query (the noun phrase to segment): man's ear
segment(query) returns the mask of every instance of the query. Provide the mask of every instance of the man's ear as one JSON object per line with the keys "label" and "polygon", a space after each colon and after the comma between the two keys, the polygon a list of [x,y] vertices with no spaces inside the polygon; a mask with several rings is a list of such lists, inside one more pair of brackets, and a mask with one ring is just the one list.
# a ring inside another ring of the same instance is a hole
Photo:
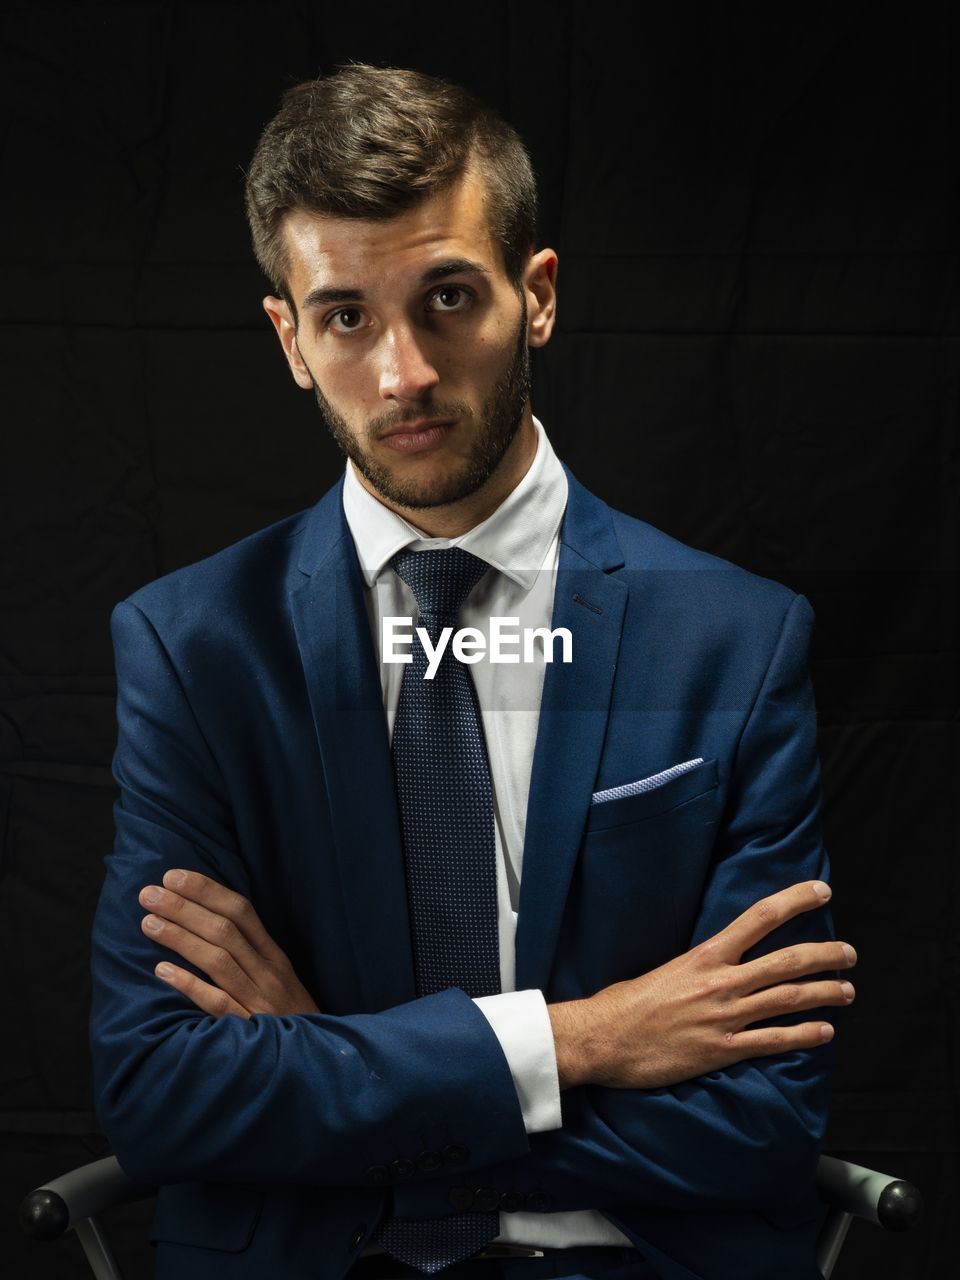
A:
{"label": "man's ear", "polygon": [[302,389],[309,390],[313,389],[313,380],[301,357],[296,341],[296,327],[293,322],[289,306],[286,301],[280,298],[268,295],[262,299],[262,305],[275,327],[294,379]]}
{"label": "man's ear", "polygon": [[558,267],[558,257],[554,250],[547,248],[530,257],[525,271],[523,285],[527,298],[528,320],[528,347],[543,347],[551,336],[556,316],[556,282]]}

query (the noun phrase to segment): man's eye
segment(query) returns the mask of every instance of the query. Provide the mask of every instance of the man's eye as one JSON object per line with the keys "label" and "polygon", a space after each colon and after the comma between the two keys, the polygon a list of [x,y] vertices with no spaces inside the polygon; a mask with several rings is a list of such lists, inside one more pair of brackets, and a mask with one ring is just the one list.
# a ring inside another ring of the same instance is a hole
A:
{"label": "man's eye", "polygon": [[[360,317],[361,313],[355,308],[343,308],[330,315],[327,324],[329,328],[337,318],[347,316]],[[338,329],[339,332],[351,332],[359,328],[359,324],[348,324],[343,328]]]}
{"label": "man's eye", "polygon": [[[447,299],[451,295],[456,295],[456,300],[463,299],[469,301],[470,295],[466,289],[460,286],[444,286],[432,292],[431,299]],[[443,305],[437,309],[441,312],[445,311],[462,310],[463,306],[453,306]]]}

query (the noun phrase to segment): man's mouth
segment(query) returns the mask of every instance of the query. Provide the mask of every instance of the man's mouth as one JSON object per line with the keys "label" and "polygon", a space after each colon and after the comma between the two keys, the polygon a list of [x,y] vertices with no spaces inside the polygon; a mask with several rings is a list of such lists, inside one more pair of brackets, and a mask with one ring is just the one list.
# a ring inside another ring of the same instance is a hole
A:
{"label": "man's mouth", "polygon": [[397,425],[380,438],[390,448],[403,452],[412,452],[428,449],[443,439],[455,423],[451,420],[427,420],[416,423],[407,423]]}

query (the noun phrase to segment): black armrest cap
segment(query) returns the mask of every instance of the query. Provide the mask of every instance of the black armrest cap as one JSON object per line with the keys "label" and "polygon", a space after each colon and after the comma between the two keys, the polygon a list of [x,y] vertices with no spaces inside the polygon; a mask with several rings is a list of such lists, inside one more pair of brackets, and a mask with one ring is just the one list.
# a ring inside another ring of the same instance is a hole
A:
{"label": "black armrest cap", "polygon": [[63,1199],[54,1192],[46,1189],[40,1189],[33,1192],[24,1199],[20,1206],[19,1217],[20,1224],[25,1233],[37,1240],[49,1241],[61,1237],[70,1225],[69,1212]]}
{"label": "black armrest cap", "polygon": [[918,1189],[908,1182],[901,1180],[895,1180],[885,1187],[878,1201],[877,1210],[878,1222],[886,1229],[892,1231],[903,1231],[911,1228],[920,1220],[923,1210],[922,1197]]}

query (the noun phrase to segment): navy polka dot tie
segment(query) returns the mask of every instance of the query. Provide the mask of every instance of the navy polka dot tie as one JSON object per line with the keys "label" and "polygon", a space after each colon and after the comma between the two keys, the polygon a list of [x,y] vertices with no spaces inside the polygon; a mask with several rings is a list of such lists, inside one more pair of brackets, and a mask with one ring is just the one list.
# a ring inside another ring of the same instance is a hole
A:
{"label": "navy polka dot tie", "polygon": [[[456,986],[472,997],[500,992],[493,794],[487,754],[474,684],[468,668],[452,651],[452,635],[432,679],[427,678],[428,656],[418,636],[413,635],[411,663],[405,665],[394,728],[392,750],[401,824],[418,997]],[[467,596],[490,566],[459,547],[414,552],[403,549],[390,564],[411,589],[419,607],[418,626],[424,628],[434,649],[445,626],[457,631],[459,611]],[[498,1212],[463,1213],[429,1220],[386,1218],[374,1236],[393,1257],[428,1274],[473,1254],[500,1233]]]}

